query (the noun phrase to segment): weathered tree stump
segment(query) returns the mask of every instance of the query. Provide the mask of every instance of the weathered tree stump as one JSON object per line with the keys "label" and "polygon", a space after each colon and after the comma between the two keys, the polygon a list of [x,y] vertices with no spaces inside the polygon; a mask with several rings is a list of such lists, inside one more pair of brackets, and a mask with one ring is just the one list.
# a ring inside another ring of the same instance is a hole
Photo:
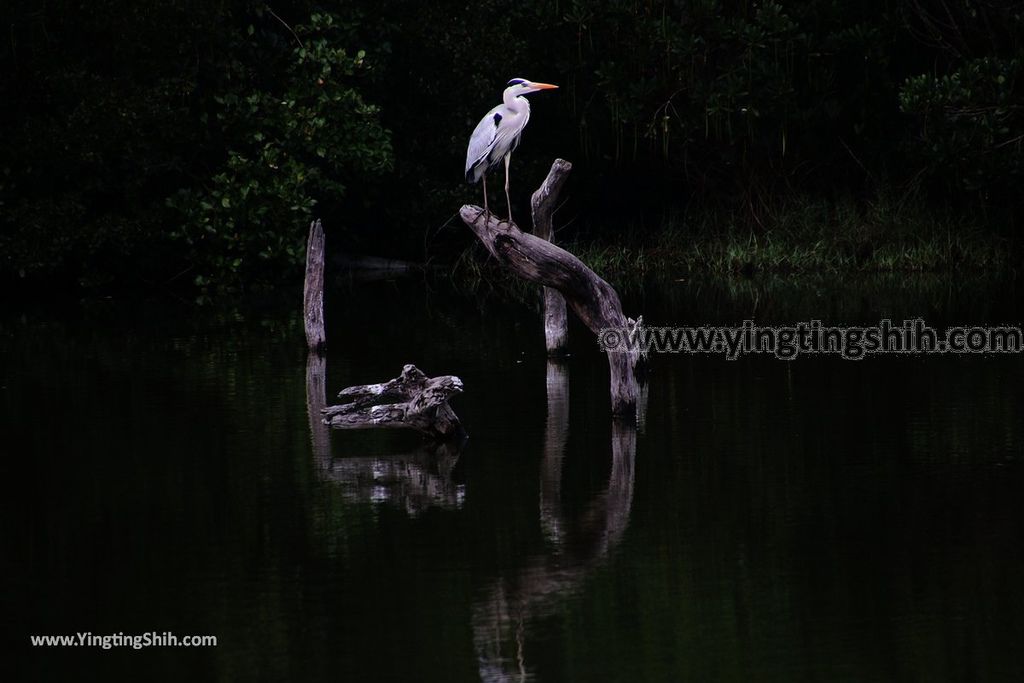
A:
{"label": "weathered tree stump", "polygon": [[[567,303],[596,336],[604,329],[633,330],[637,323],[623,314],[618,293],[576,256],[540,237],[522,232],[513,222],[501,220],[477,206],[465,205],[460,209],[460,216],[498,262],[522,278],[557,290],[562,294]],[[633,352],[608,352],[612,414],[620,416],[632,416],[636,414],[638,387],[634,370],[640,354]]]}
{"label": "weathered tree stump", "polygon": [[336,429],[407,428],[416,430],[434,439],[443,439],[462,433],[460,421],[448,404],[449,399],[463,391],[463,383],[459,378],[451,375],[429,378],[412,364],[406,364],[398,377],[383,383],[349,387],[339,392],[339,398],[351,398],[351,402],[323,408],[324,423]]}
{"label": "weathered tree stump", "polygon": [[307,342],[310,351],[320,353],[326,345],[323,308],[325,244],[324,232],[321,222],[318,218],[311,223],[306,252],[306,270],[304,286],[304,319]]}
{"label": "weathered tree stump", "polygon": [[[548,175],[540,187],[533,193],[531,200],[534,234],[554,244],[553,214],[559,193],[567,179],[572,167],[570,162],[557,158],[553,163]],[[568,351],[568,319],[565,299],[555,288],[544,287],[544,320],[546,347],[549,357],[564,356]]]}

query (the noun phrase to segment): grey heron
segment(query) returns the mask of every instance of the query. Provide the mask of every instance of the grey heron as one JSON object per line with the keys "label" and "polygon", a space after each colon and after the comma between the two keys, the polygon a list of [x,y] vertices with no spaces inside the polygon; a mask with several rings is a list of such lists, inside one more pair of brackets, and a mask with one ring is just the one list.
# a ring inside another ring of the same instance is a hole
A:
{"label": "grey heron", "polygon": [[508,83],[503,95],[503,103],[490,110],[477,125],[472,134],[468,145],[465,170],[467,182],[474,184],[483,179],[484,199],[484,211],[488,211],[487,204],[486,174],[504,160],[505,168],[505,193],[511,222],[511,208],[509,196],[509,168],[511,154],[519,144],[521,134],[529,119],[531,106],[524,95],[541,90],[556,89],[556,85],[534,82],[520,78],[513,78]]}

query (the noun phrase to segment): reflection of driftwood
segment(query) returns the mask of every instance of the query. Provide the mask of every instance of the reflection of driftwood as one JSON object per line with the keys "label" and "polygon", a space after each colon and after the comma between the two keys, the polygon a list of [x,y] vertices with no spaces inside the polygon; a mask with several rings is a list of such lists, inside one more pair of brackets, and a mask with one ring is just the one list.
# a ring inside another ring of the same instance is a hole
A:
{"label": "reflection of driftwood", "polygon": [[452,472],[458,460],[463,440],[455,439],[437,444],[429,444],[409,453],[376,457],[353,457],[339,458],[323,463],[322,474],[325,478],[340,484],[345,498],[353,502],[388,503],[405,509],[408,514],[414,516],[431,507],[453,509],[461,506],[464,496],[464,487],[452,482]]}
{"label": "reflection of driftwood", "polygon": [[365,271],[390,274],[410,272],[419,266],[410,262],[371,256],[367,256],[347,254],[336,254],[331,260],[332,265],[342,270],[349,271]]}
{"label": "reflection of driftwood", "polygon": [[[532,194],[531,203],[535,235],[554,244],[553,215],[559,192],[567,179],[572,166],[570,162],[557,158],[553,163],[548,175],[540,187]],[[544,287],[544,314],[546,349],[549,356],[563,356],[568,350],[568,324],[566,303],[564,298],[555,288]]]}
{"label": "reflection of driftwood", "polygon": [[[619,330],[631,329],[636,323],[623,314],[619,297],[615,290],[574,255],[542,238],[521,231],[514,223],[499,220],[492,214],[486,213],[479,207],[467,205],[460,210],[460,215],[496,260],[523,279],[556,289],[564,296],[566,302],[595,335],[608,328]],[[637,384],[634,373],[634,366],[638,359],[638,354],[612,352],[607,354],[610,368],[611,407],[614,415],[634,415],[637,403]]]}
{"label": "reflection of driftwood", "polygon": [[550,552],[528,558],[514,575],[497,579],[473,609],[473,628],[480,677],[484,681],[523,681],[529,676],[524,644],[529,622],[549,615],[563,603],[560,599],[577,591],[588,575],[606,559],[620,541],[628,525],[634,486],[633,468],[636,448],[636,431],[632,424],[614,420],[612,424],[612,467],[607,488],[593,499],[585,512],[576,519],[567,519],[562,512],[560,493],[564,446],[568,435],[568,385],[564,366],[548,363],[548,421],[545,438],[544,460],[541,465],[540,522],[551,548]]}
{"label": "reflection of driftwood", "polygon": [[447,403],[452,397],[462,392],[463,385],[460,379],[454,376],[445,376],[430,378],[412,365],[406,365],[398,377],[384,383],[349,387],[339,392],[339,397],[353,399],[350,403],[331,406],[323,410],[324,422],[334,428],[343,429],[387,428],[412,428],[434,438],[447,438],[460,432],[461,428],[458,418]]}
{"label": "reflection of driftwood", "polygon": [[311,223],[307,244],[305,281],[304,286],[304,314],[305,330],[308,346],[311,351],[320,352],[326,344],[323,309],[325,239],[321,221],[316,220]]}

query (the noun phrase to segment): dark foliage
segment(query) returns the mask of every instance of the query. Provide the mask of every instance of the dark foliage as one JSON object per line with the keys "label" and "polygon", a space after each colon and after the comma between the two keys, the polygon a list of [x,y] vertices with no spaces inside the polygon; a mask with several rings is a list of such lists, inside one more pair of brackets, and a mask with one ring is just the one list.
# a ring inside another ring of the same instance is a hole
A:
{"label": "dark foliage", "polygon": [[726,210],[763,231],[765,216],[794,199],[865,203],[885,198],[985,217],[1008,237],[1020,215],[1024,141],[1024,6],[1012,0],[810,0],[801,2],[696,0],[682,2],[485,0],[472,3],[421,3],[393,0],[267,5],[256,2],[58,2],[5,7],[0,114],[6,141],[0,156],[1,270],[14,279],[52,278],[85,284],[191,282],[214,289],[279,280],[296,274],[306,224],[313,213],[324,216],[335,245],[421,258],[425,237],[480,191],[462,183],[461,169],[468,133],[514,75],[559,83],[563,89],[534,99],[534,119],[516,159],[513,189],[519,210],[555,155],[576,161],[569,214],[581,232],[598,233],[619,223],[628,207],[631,221],[650,226],[672,213]]}

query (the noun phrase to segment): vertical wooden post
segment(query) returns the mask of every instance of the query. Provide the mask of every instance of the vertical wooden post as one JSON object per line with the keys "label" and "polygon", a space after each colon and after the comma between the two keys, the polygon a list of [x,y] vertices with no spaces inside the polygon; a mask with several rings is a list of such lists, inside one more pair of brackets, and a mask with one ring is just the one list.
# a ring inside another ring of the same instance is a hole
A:
{"label": "vertical wooden post", "polygon": [[323,308],[325,238],[321,222],[318,218],[311,223],[307,244],[306,259],[306,270],[304,288],[304,320],[307,343],[311,352],[321,353],[326,345]]}
{"label": "vertical wooden post", "polygon": [[[548,175],[542,185],[532,194],[531,203],[535,235],[554,244],[554,237],[552,217],[560,190],[564,184],[572,167],[570,162],[557,158],[553,163]],[[544,303],[544,319],[547,356],[552,357],[564,355],[568,352],[568,319],[565,299],[556,289],[547,286],[543,289]]]}
{"label": "vertical wooden post", "polygon": [[329,468],[331,459],[329,429],[322,421],[321,414],[326,404],[326,358],[321,354],[326,343],[323,312],[324,260],[324,234],[320,219],[311,222],[307,245],[303,304],[304,308],[304,326],[309,350],[306,369],[307,408],[311,442],[314,457],[321,467]]}

